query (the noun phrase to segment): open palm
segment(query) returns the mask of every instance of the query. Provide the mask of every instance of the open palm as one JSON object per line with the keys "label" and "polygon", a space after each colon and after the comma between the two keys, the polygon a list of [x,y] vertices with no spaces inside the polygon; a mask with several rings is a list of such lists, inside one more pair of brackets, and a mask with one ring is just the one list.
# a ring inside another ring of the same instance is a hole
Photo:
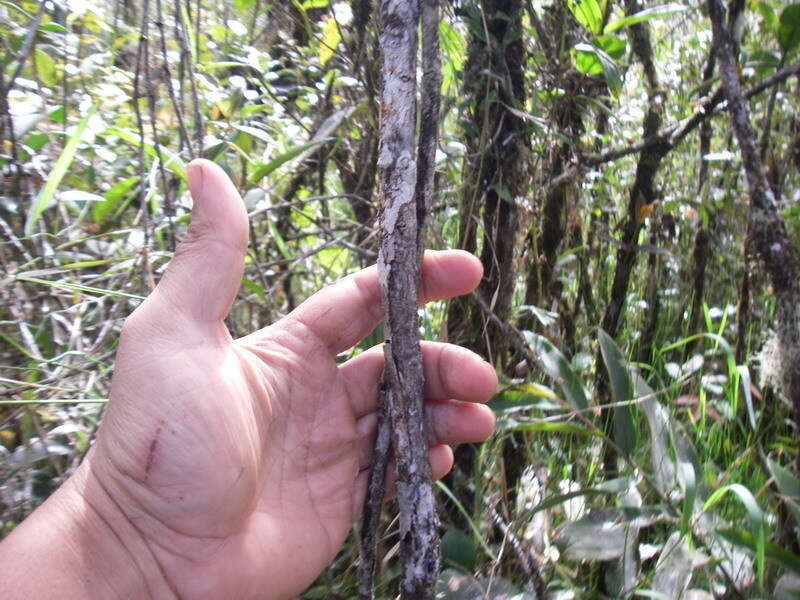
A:
{"label": "open palm", "polygon": [[[338,366],[334,358],[367,335],[383,314],[375,268],[363,270],[323,289],[283,320],[234,342],[223,324],[241,280],[248,224],[241,200],[222,170],[207,161],[196,161],[189,168],[190,187],[195,203],[190,230],[156,290],[126,322],[119,348],[109,409],[87,463],[94,482],[110,496],[143,539],[175,593],[182,598],[286,598],[303,591],[335,556],[362,507],[376,424],[375,413],[383,355],[377,347]],[[491,432],[493,417],[483,403],[497,384],[492,368],[473,353],[450,344],[423,343],[433,475],[441,478],[453,464],[447,443],[483,440]],[[467,293],[480,279],[480,262],[463,252],[429,253],[423,265],[421,302]]]}

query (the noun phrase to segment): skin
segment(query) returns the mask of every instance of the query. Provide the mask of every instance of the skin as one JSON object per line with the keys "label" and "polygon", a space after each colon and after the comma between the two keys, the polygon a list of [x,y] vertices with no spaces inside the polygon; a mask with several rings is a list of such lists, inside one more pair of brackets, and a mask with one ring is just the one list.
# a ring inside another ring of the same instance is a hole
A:
{"label": "skin", "polygon": [[[121,336],[108,409],[94,445],[76,474],[0,545],[0,577],[7,598],[290,598],[304,591],[336,555],[362,509],[376,425],[377,387],[383,365],[382,349],[376,347],[338,366],[334,358],[366,336],[382,317],[376,268],[366,269],[322,289],[283,320],[235,341],[223,325],[241,281],[248,236],[247,216],[241,198],[222,170],[208,161],[194,161],[187,170],[194,203],[191,226],[157,288],[127,320]],[[423,343],[432,473],[439,479],[453,466],[449,444],[486,439],[495,423],[491,411],[483,405],[498,384],[493,368],[472,352],[449,344]],[[472,291],[482,277],[480,261],[462,251],[427,253],[423,265],[420,303]]]}

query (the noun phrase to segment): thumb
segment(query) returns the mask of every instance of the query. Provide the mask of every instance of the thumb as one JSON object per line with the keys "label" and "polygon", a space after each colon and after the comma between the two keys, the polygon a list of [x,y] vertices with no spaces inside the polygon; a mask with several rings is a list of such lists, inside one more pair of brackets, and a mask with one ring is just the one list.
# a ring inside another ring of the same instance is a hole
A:
{"label": "thumb", "polygon": [[187,234],[178,247],[152,297],[158,312],[166,311],[162,316],[172,318],[178,313],[196,322],[208,323],[221,322],[227,315],[238,291],[243,273],[243,264],[248,241],[248,218],[242,199],[233,184],[223,170],[212,162],[203,159],[191,162],[187,168],[188,184],[193,200],[191,219]]}

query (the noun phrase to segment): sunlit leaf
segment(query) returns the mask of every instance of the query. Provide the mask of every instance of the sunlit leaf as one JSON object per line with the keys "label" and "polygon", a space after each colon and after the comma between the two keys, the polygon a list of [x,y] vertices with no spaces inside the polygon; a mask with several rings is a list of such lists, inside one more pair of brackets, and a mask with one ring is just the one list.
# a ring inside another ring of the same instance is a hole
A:
{"label": "sunlit leaf", "polygon": [[52,23],[41,24],[39,28],[42,31],[50,32],[55,33],[65,33],[67,32],[66,28],[59,24],[50,22]]}
{"label": "sunlit leaf", "polygon": [[50,173],[44,186],[30,208],[27,217],[25,225],[25,235],[32,235],[35,227],[42,214],[49,204],[73,160],[79,145],[87,128],[90,119],[96,111],[97,106],[93,105],[86,113],[75,129]]}
{"label": "sunlit leaf", "polygon": [[605,5],[605,0],[600,3],[596,0],[568,0],[567,4],[570,10],[578,22],[582,24],[590,33],[595,34],[600,33],[603,20]]}
{"label": "sunlit leaf", "polygon": [[37,48],[34,51],[34,59],[36,67],[36,72],[37,76],[42,83],[49,87],[53,87],[57,85],[58,79],[55,62],[51,56],[41,49]]}
{"label": "sunlit leaf", "polygon": [[585,43],[579,43],[574,46],[574,52],[577,68],[588,75],[596,75],[603,74],[609,89],[614,96],[618,95],[622,85],[622,79],[618,68],[614,61],[607,53],[591,44]]}
{"label": "sunlit leaf", "polygon": [[571,423],[563,422],[544,422],[530,421],[520,422],[513,419],[501,419],[497,424],[497,429],[501,431],[523,431],[548,433],[571,434],[593,437],[603,437],[604,435],[602,431],[598,429],[592,429],[588,427]]}
{"label": "sunlit leaf", "polygon": [[252,184],[256,183],[273,172],[283,164],[297,157],[307,150],[315,147],[329,140],[324,139],[316,141],[312,141],[292,148],[286,152],[266,163],[258,163],[248,178],[248,182]]}
{"label": "sunlit leaf", "polygon": [[320,65],[324,67],[333,55],[341,39],[341,33],[338,25],[334,17],[329,17],[326,21],[322,31],[322,35],[319,41],[318,54]]}
{"label": "sunlit leaf", "polygon": [[604,28],[603,32],[607,34],[628,26],[647,21],[655,18],[659,18],[686,11],[688,8],[683,5],[675,3],[666,4],[666,5],[651,7],[622,18],[612,21]]}

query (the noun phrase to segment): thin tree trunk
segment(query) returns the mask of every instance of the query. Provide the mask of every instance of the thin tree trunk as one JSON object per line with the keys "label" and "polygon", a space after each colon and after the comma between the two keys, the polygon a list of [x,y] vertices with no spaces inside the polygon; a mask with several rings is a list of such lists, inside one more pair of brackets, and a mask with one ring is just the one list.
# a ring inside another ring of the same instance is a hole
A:
{"label": "thin tree trunk", "polygon": [[[526,193],[528,144],[525,126],[517,108],[524,108],[524,50],[521,33],[522,3],[518,0],[484,0],[468,17],[483,35],[472,34],[469,47],[464,87],[469,98],[467,123],[476,125],[480,130],[467,129],[467,156],[464,167],[466,185],[461,210],[460,247],[472,252],[477,250],[478,223],[482,219],[483,229],[481,256],[485,275],[477,292],[500,320],[508,320],[515,277],[515,249],[519,223],[518,198]],[[486,356],[493,362],[502,362],[506,357],[508,340],[496,323],[487,319],[473,297],[464,297],[451,303],[448,313],[448,337]]]}
{"label": "thin tree trunk", "polygon": [[[638,254],[635,247],[636,239],[643,223],[644,211],[656,200],[655,177],[662,160],[673,147],[665,141],[645,148],[641,153],[637,167],[635,181],[630,193],[627,220],[623,231],[610,298],[601,326],[610,336],[615,337],[621,323],[622,312],[627,295],[630,279]],[[663,92],[660,90],[653,58],[648,29],[645,24],[637,24],[630,27],[632,47],[643,68],[647,84],[649,99],[649,107],[644,120],[644,139],[657,135],[663,121]],[[628,2],[627,13],[632,14],[638,10],[638,2]]]}
{"label": "thin tree trunk", "polygon": [[[796,427],[800,431],[800,371],[797,367],[800,360],[800,316],[798,312],[800,297],[798,286],[798,259],[797,250],[787,234],[783,219],[778,210],[777,200],[767,181],[751,124],[749,111],[744,99],[730,31],[725,26],[725,8],[720,0],[709,0],[708,4],[712,27],[714,44],[724,90],[728,103],[731,122],[738,142],[747,179],[750,201],[750,211],[748,227],[748,241],[763,262],[771,281],[776,303],[776,331],[781,357],[783,392],[790,398]],[[800,468],[800,453],[797,453],[797,463]]]}
{"label": "thin tree trunk", "polygon": [[380,11],[380,41],[383,77],[378,165],[380,169],[381,237],[378,270],[385,312],[385,363],[382,405],[379,411],[378,440],[365,508],[363,559],[370,563],[360,566],[359,593],[361,598],[372,598],[371,575],[374,565],[374,539],[388,451],[387,429],[391,429],[391,443],[396,458],[401,556],[403,571],[400,584],[403,597],[410,600],[433,600],[440,561],[439,526],[428,458],[428,440],[424,418],[424,380],[416,303],[427,209],[432,196],[433,174],[439,111],[438,0],[426,0],[422,3],[423,69],[422,102],[419,147],[415,144],[416,122],[416,82],[417,26],[420,15],[419,4],[416,0],[383,0]]}

